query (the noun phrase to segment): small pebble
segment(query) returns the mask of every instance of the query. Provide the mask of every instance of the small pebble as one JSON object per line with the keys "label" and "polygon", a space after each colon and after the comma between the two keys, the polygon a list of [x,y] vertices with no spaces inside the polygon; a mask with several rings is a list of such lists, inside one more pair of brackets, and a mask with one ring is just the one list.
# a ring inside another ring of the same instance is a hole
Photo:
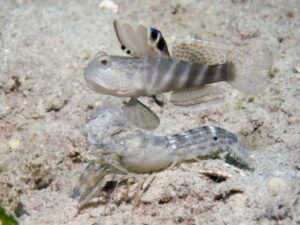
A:
{"label": "small pebble", "polygon": [[172,198],[176,198],[177,196],[177,195],[176,191],[172,190],[171,192],[170,190],[170,195]]}
{"label": "small pebble", "polygon": [[14,91],[18,91],[21,85],[21,83],[18,76],[13,76],[9,78],[6,83],[2,84],[0,84],[1,87],[2,85],[4,89],[8,92]]}
{"label": "small pebble", "polygon": [[184,208],[182,206],[180,209],[179,207],[176,211],[175,209],[174,216],[174,222],[177,223],[181,223],[185,221],[186,217],[186,213]]}
{"label": "small pebble", "polygon": [[13,138],[9,140],[9,147],[14,150],[16,150],[20,145],[20,141],[16,139]]}
{"label": "small pebble", "polygon": [[275,196],[286,193],[290,193],[291,192],[291,188],[289,184],[282,178],[278,177],[273,177],[268,180],[267,187],[268,191],[271,196]]}
{"label": "small pebble", "polygon": [[118,11],[118,5],[113,2],[114,1],[108,0],[104,0],[100,3],[99,7],[102,8],[109,10],[110,10],[115,13],[119,12]]}
{"label": "small pebble", "polygon": [[260,218],[258,222],[258,225],[270,225],[273,223],[271,221],[266,218]]}
{"label": "small pebble", "polygon": [[45,107],[45,109],[47,112],[54,111],[58,111],[66,105],[68,101],[66,97],[65,96],[57,95],[50,95],[48,99],[47,103]]}

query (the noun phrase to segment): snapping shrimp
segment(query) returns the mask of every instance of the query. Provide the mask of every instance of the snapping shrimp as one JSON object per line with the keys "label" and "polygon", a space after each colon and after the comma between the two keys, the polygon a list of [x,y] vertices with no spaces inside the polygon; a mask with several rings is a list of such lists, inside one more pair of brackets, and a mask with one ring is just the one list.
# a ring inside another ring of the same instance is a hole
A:
{"label": "snapping shrimp", "polygon": [[251,161],[247,151],[241,146],[236,135],[222,128],[211,126],[204,126],[171,135],[163,136],[157,136],[150,134],[143,134],[119,139],[109,143],[101,145],[100,148],[93,153],[97,159],[90,163],[80,178],[80,185],[74,189],[73,197],[79,197],[79,208],[84,207],[91,199],[99,194],[103,189],[108,181],[114,181],[118,183],[123,180],[132,178],[137,180],[145,175],[161,171],[175,166],[183,162],[196,161],[200,159],[219,157],[228,163],[246,169],[253,169]]}

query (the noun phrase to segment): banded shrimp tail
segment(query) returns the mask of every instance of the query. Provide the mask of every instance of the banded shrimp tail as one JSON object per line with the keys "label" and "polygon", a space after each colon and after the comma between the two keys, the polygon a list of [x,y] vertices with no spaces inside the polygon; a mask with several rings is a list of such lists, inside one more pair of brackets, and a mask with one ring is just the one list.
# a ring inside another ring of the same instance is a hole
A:
{"label": "banded shrimp tail", "polygon": [[183,162],[199,161],[201,159],[222,159],[226,162],[241,169],[252,169],[252,162],[247,151],[241,145],[236,135],[222,128],[211,126],[204,126],[170,135],[162,136],[157,136],[149,133],[125,137],[113,141],[109,143],[104,144],[92,154],[98,159],[99,164],[95,161],[90,164],[82,176],[77,193],[80,196],[79,201],[80,207],[84,207],[90,200],[101,192],[104,188],[106,183],[110,181],[119,182],[127,180],[127,200],[131,181],[139,183],[137,193],[134,202],[137,206],[142,195],[149,186],[154,178],[150,180],[144,188],[145,179],[150,176],[154,176],[158,172],[172,168]]}
{"label": "banded shrimp tail", "polygon": [[242,144],[239,139],[236,135],[226,130],[219,127],[209,126],[203,126],[186,131],[182,132],[172,135],[166,136],[169,142],[173,149],[176,149],[177,157],[177,162],[188,161],[197,161],[205,159],[222,159],[227,163],[240,168],[245,169],[252,170],[253,168],[252,161],[249,155],[249,153]]}

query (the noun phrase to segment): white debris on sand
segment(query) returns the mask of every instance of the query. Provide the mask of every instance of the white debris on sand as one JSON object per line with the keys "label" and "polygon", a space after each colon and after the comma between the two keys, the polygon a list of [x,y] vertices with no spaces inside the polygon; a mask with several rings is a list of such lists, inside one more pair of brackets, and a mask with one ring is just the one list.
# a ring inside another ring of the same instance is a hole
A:
{"label": "white debris on sand", "polygon": [[113,2],[114,1],[108,0],[103,0],[99,5],[100,8],[102,8],[110,10],[115,13],[119,12],[118,11],[118,5]]}

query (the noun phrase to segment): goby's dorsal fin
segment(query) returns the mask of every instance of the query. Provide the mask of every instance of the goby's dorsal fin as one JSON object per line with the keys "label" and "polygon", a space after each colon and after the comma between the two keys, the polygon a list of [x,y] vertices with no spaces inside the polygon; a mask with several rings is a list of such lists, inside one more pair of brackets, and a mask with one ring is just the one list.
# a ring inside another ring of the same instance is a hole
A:
{"label": "goby's dorsal fin", "polygon": [[167,44],[163,37],[162,33],[158,30],[152,27],[148,28],[140,24],[137,28],[133,28],[133,27],[126,23],[121,23],[115,20],[113,24],[114,24],[115,31],[118,39],[121,45],[121,49],[131,56],[138,57],[150,56],[155,57],[170,57]]}

